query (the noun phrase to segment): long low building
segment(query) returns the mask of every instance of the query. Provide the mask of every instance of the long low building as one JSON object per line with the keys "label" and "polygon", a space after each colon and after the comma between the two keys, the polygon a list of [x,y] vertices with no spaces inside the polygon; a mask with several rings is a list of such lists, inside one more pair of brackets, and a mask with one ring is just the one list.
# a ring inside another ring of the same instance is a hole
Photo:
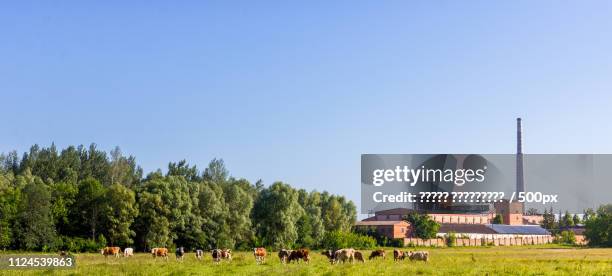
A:
{"label": "long low building", "polygon": [[539,237],[550,237],[551,233],[545,229],[537,225],[515,225],[493,224],[442,224],[438,232],[438,237],[444,237],[453,232],[458,237],[464,237],[472,239],[485,239],[508,238]]}
{"label": "long low building", "polygon": [[457,245],[461,246],[488,245],[486,244],[499,245],[516,245],[543,244],[552,242],[553,238],[550,232],[543,228],[537,225],[515,225],[493,224],[474,224],[452,223],[441,223],[436,239],[427,240],[423,240],[416,238],[412,235],[413,230],[410,224],[406,221],[399,220],[391,221],[387,221],[360,221],[355,223],[355,228],[374,228],[378,234],[385,236],[391,239],[403,239],[405,245],[413,244],[423,246],[442,246],[446,245],[446,239],[453,233],[457,241]]}

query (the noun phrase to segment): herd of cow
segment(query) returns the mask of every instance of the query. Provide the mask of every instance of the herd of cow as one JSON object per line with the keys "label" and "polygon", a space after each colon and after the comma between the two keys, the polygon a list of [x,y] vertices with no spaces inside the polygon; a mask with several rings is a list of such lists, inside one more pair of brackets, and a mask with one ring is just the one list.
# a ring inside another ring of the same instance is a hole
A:
{"label": "herd of cow", "polygon": [[[327,257],[331,264],[344,263],[365,262],[364,256],[361,252],[351,248],[347,248],[336,250],[325,250],[321,253]],[[311,259],[309,249],[301,249],[293,250],[281,249],[278,254],[281,263],[285,264],[295,262],[299,263],[301,261],[308,263]],[[394,261],[400,261],[407,258],[412,261],[423,261],[427,262],[429,259],[429,251],[402,251],[394,248],[393,253]],[[232,257],[232,253],[230,249],[215,249],[211,251],[213,262],[218,263],[225,259],[231,261]],[[262,247],[252,249],[257,264],[264,263],[267,255],[266,249]],[[99,252],[106,257],[113,256],[118,258],[121,254],[120,247],[105,247]],[[152,248],[151,253],[153,258],[159,257],[168,260],[168,248]],[[377,258],[385,259],[386,255],[385,250],[379,249],[371,252],[368,258],[370,260]],[[178,247],[175,252],[176,260],[183,260],[185,255],[185,251],[183,247]],[[128,257],[133,256],[134,252],[133,248],[125,248],[123,252],[123,257]],[[202,260],[204,255],[204,251],[199,249],[195,251],[195,259]]]}

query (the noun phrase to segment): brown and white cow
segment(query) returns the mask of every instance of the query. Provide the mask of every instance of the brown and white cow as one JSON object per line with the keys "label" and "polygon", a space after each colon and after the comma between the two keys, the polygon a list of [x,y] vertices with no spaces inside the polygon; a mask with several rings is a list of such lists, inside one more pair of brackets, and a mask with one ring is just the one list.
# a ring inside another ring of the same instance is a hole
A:
{"label": "brown and white cow", "polygon": [[404,260],[405,256],[404,252],[400,251],[402,250],[394,249],[393,253],[394,259],[394,261]]}
{"label": "brown and white cow", "polygon": [[281,263],[287,263],[289,257],[293,251],[294,250],[281,249],[278,254],[279,258]]}
{"label": "brown and white cow", "polygon": [[353,263],[354,261],[355,255],[355,251],[352,247],[347,249],[341,249],[334,252],[334,263],[342,262],[343,263],[347,262]]}
{"label": "brown and white cow", "polygon": [[288,258],[288,262],[290,263],[293,261],[299,262],[301,260],[308,263],[310,259],[309,250],[307,249],[299,249],[297,250],[293,250],[290,254]]}
{"label": "brown and white cow", "polygon": [[118,247],[106,247],[102,249],[101,249],[100,253],[106,257],[110,256],[108,255],[114,255],[117,259],[120,255],[120,248]]}
{"label": "brown and white cow", "polygon": [[168,249],[166,248],[153,248],[151,251],[152,255],[154,258],[161,257],[167,260],[168,260]]}
{"label": "brown and white cow", "polygon": [[184,258],[185,252],[184,247],[178,247],[177,249],[176,247],[175,255],[176,259],[182,261]]}
{"label": "brown and white cow", "polygon": [[231,261],[232,258],[231,251],[230,249],[215,249],[213,250],[212,251],[212,257],[214,262],[219,263],[222,259],[226,259]]}
{"label": "brown and white cow", "polygon": [[203,250],[197,249],[195,253],[196,259],[201,260],[202,260],[203,256]]}
{"label": "brown and white cow", "polygon": [[427,251],[410,251],[408,254],[409,259],[412,261],[415,261],[413,260],[428,262],[429,256],[429,252]]}
{"label": "brown and white cow", "polygon": [[254,248],[253,250],[257,265],[265,262],[265,258],[267,254],[266,249],[262,247],[257,247],[259,248]]}
{"label": "brown and white cow", "polygon": [[377,249],[379,250],[373,250],[369,257],[369,260],[372,260],[373,258],[382,257],[384,260],[385,258],[385,251],[381,249]]}

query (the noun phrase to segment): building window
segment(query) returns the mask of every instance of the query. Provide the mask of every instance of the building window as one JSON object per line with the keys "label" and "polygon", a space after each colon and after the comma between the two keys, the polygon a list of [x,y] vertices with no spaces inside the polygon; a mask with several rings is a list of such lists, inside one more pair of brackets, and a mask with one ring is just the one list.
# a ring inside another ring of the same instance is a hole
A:
{"label": "building window", "polygon": [[405,228],[403,227],[400,229],[402,234],[403,233],[405,232]]}

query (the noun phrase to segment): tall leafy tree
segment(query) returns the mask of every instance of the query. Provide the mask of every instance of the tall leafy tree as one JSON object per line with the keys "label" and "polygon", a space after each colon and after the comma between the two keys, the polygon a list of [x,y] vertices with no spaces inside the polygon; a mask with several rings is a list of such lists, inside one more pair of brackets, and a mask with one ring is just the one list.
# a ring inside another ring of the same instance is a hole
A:
{"label": "tall leafy tree", "polygon": [[51,212],[51,195],[49,189],[39,177],[28,177],[27,182],[22,192],[23,197],[19,204],[14,233],[16,237],[16,241],[19,247],[28,250],[40,250],[53,246],[55,239],[55,229],[53,224],[53,220]]}
{"label": "tall leafy tree", "polygon": [[285,248],[292,247],[295,243],[298,237],[298,220],[304,212],[297,200],[298,196],[297,192],[288,185],[281,182],[277,182],[262,191],[255,205],[254,221],[256,222],[256,233],[261,239],[264,245],[270,245],[276,248]]}
{"label": "tall leafy tree", "polygon": [[13,241],[13,225],[18,208],[21,191],[13,186],[14,179],[12,171],[11,169],[8,173],[0,173],[0,249],[5,249],[10,247]]}
{"label": "tall leafy tree", "polygon": [[58,234],[65,235],[71,235],[72,229],[72,224],[76,222],[71,220],[70,212],[74,209],[74,205],[77,201],[78,188],[76,184],[63,182],[59,182],[50,184],[51,192],[51,200],[52,204],[51,209],[54,222]]}
{"label": "tall leafy tree", "polygon": [[79,199],[76,205],[77,208],[73,209],[74,215],[78,221],[87,227],[80,231],[89,234],[92,240],[96,238],[102,221],[104,208],[104,197],[106,193],[104,186],[97,180],[93,178],[89,178],[79,183],[77,198]]}
{"label": "tall leafy tree", "polygon": [[135,233],[130,227],[138,213],[134,192],[121,184],[115,183],[110,186],[106,192],[105,196],[105,200],[106,205],[104,211],[106,228],[107,235],[111,245],[128,245],[132,244]]}
{"label": "tall leafy tree", "polygon": [[218,248],[228,248],[232,246],[233,242],[231,238],[231,232],[227,220],[227,206],[223,194],[223,190],[218,184],[207,182],[205,182],[199,185],[197,211],[202,220],[201,228],[204,236],[204,239],[201,244],[203,248],[211,249]]}
{"label": "tall leafy tree", "polygon": [[162,247],[171,245],[170,230],[170,223],[167,217],[169,212],[162,199],[162,195],[158,193],[151,193],[147,191],[143,191],[140,195],[139,202],[139,214],[140,214],[135,223],[135,227],[137,235],[140,239],[139,247],[143,249],[149,249],[155,247]]}
{"label": "tall leafy tree", "polygon": [[314,247],[318,246],[325,236],[325,230],[321,216],[321,208],[320,204],[321,198],[319,193],[315,191],[309,193],[302,189],[298,191],[298,200],[304,211],[298,222],[298,237],[297,244],[302,247]]}
{"label": "tall leafy tree", "polygon": [[241,186],[235,183],[232,183],[224,186],[223,192],[226,205],[225,210],[227,210],[227,216],[226,220],[228,227],[232,230],[230,233],[230,238],[232,241],[232,247],[239,243],[242,243],[242,248],[245,248],[251,240],[253,236],[250,215],[253,205],[253,199]]}

